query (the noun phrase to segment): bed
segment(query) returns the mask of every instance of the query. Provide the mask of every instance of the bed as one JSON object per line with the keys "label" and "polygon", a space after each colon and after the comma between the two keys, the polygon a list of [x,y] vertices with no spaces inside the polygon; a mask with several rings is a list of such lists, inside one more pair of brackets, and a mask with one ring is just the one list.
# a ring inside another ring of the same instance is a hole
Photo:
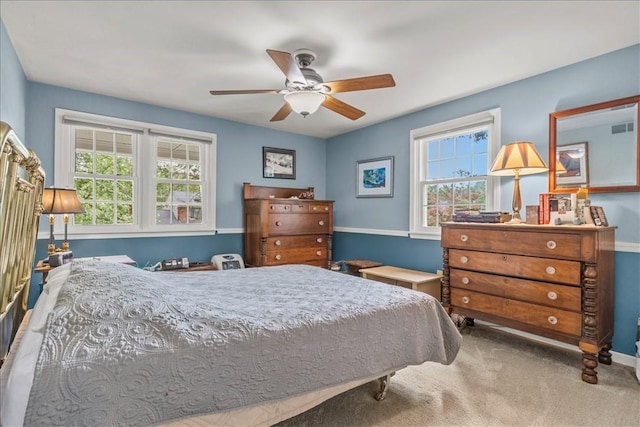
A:
{"label": "bed", "polygon": [[[379,400],[385,396],[391,374],[404,367],[430,361],[449,365],[454,360],[462,339],[440,303],[429,295],[308,265],[291,265],[208,272],[149,272],[127,265],[87,259],[77,260],[53,270],[33,309],[24,314],[40,209],[43,172],[38,167],[29,172],[35,176],[32,196],[23,199],[30,225],[21,227],[23,249],[17,263],[8,263],[6,271],[23,264],[21,272],[8,274],[12,282],[3,280],[3,289],[10,284],[7,307],[17,306],[14,315],[3,308],[2,323],[11,323],[7,361],[2,367],[2,425],[271,425],[298,414],[338,394],[369,381],[380,380]],[[3,223],[15,220],[4,211],[11,185],[3,187]],[[13,148],[18,142],[14,135],[7,139]],[[2,170],[13,180],[17,171]],[[33,152],[28,157],[38,163]]]}

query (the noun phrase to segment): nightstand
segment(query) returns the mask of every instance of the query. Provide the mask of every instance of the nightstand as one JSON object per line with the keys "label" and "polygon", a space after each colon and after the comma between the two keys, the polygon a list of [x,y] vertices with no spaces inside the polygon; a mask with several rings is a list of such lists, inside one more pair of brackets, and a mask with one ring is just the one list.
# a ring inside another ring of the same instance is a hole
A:
{"label": "nightstand", "polygon": [[43,260],[39,260],[35,268],[35,272],[42,274],[42,282],[40,285],[41,289],[40,289],[42,292],[42,288],[44,284],[46,284],[47,277],[50,270],[51,270],[57,267],[51,267],[48,263],[44,263]]}

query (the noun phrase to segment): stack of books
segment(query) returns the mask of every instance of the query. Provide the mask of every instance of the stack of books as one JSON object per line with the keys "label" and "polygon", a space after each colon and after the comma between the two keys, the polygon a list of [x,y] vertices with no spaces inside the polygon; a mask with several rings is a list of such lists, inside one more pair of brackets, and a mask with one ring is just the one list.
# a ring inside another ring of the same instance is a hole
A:
{"label": "stack of books", "polygon": [[493,211],[492,212],[471,210],[459,210],[454,212],[453,217],[453,222],[463,222],[486,223],[502,223],[511,220],[511,214],[505,212]]}

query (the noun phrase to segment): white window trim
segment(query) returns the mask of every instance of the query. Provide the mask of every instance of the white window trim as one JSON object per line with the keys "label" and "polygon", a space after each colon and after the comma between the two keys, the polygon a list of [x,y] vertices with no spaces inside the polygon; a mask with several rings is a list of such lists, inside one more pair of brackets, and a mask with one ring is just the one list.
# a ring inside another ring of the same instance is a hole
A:
{"label": "white window trim", "polygon": [[[493,109],[462,117],[412,130],[410,132],[410,186],[409,199],[410,203],[409,212],[409,237],[414,238],[437,240],[441,239],[441,227],[423,227],[420,222],[421,216],[420,212],[422,199],[418,183],[420,179],[420,162],[422,158],[421,147],[417,141],[426,137],[440,134],[444,136],[448,133],[452,133],[462,128],[469,127],[493,120],[493,130],[488,145],[488,161],[491,162],[497,154],[501,145],[501,108]],[[499,177],[488,175],[487,180],[487,209],[492,210],[498,210],[500,203],[500,182]]]}
{"label": "white window trim", "polygon": [[[69,222],[68,235],[78,239],[121,238],[207,235],[216,234],[216,186],[217,140],[216,134],[100,115],[56,108],[55,117],[54,186],[59,187],[73,188],[73,167],[75,160],[74,152],[68,142],[70,137],[67,133],[70,126],[65,126],[65,120],[124,131],[128,130],[135,134],[139,134],[137,140],[136,168],[137,174],[135,178],[140,186],[134,197],[134,203],[143,209],[137,209],[136,225],[112,226],[74,226]],[[203,155],[208,166],[202,170],[203,193],[207,195],[209,206],[201,224],[182,224],[158,226],[153,221],[155,213],[148,210],[155,204],[154,193],[150,191],[147,177],[153,176],[154,172],[150,162],[142,163],[142,158],[156,157],[150,140],[152,136],[165,135],[175,140],[197,141],[203,143]],[[58,234],[64,227],[61,215],[56,215],[54,226]]]}

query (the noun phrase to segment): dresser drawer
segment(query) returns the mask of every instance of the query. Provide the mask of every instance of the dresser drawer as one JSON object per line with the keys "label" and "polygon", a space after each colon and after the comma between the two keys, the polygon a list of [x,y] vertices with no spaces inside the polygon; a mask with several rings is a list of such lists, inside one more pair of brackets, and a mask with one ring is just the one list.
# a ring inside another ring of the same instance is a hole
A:
{"label": "dresser drawer", "polygon": [[301,263],[305,261],[323,261],[328,262],[328,252],[326,248],[298,248],[300,249],[276,250],[268,250],[266,253],[266,265],[271,265],[290,264]]}
{"label": "dresser drawer", "polygon": [[451,249],[449,253],[449,265],[453,268],[467,269],[482,272],[492,273],[509,276],[522,277],[538,280],[568,284],[580,287],[581,262],[562,260],[485,252]]}
{"label": "dresser drawer", "polygon": [[266,239],[266,246],[267,250],[277,250],[301,248],[327,248],[327,246],[329,239],[328,235],[306,235],[302,236],[286,236],[270,237]]}
{"label": "dresser drawer", "polygon": [[530,325],[547,329],[552,331],[579,337],[581,333],[582,314],[578,313],[524,302],[507,299],[463,289],[451,288],[451,306],[458,307],[518,321]]}
{"label": "dresser drawer", "polygon": [[474,250],[528,255],[532,256],[551,257],[574,259],[579,259],[581,252],[581,236],[577,233],[542,233],[539,229],[535,231],[510,230],[500,229],[502,230],[442,227],[442,246],[447,247]]}
{"label": "dresser drawer", "polygon": [[332,205],[331,203],[321,202],[313,202],[309,203],[309,212],[314,213],[326,213],[331,211],[332,209]]}
{"label": "dresser drawer", "polygon": [[279,203],[269,203],[269,212],[286,213],[301,213],[308,212],[308,205],[304,203]]}
{"label": "dresser drawer", "polygon": [[534,303],[577,312],[581,311],[581,287],[567,286],[503,276],[456,269],[451,268],[450,273],[450,286],[489,294],[500,297]]}
{"label": "dresser drawer", "polygon": [[291,235],[312,234],[330,234],[330,225],[329,214],[286,214],[276,213],[268,215],[268,233],[273,236],[281,234]]}

